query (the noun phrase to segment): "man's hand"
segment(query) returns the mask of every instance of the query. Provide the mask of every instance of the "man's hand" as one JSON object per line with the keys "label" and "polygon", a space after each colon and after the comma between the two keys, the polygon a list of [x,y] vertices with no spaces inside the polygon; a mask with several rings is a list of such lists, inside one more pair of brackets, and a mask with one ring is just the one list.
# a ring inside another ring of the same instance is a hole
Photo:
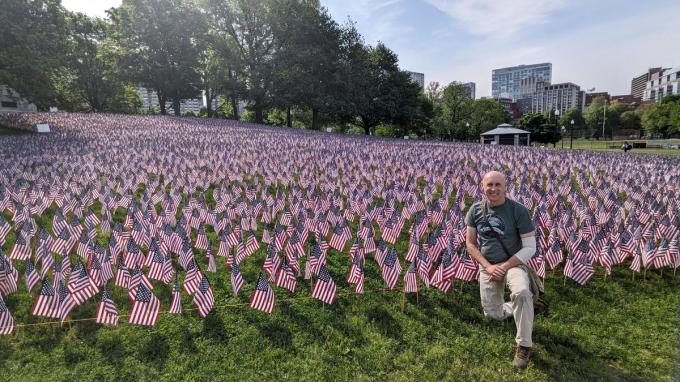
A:
{"label": "man's hand", "polygon": [[501,265],[495,265],[491,264],[485,268],[485,271],[489,274],[490,278],[490,281],[500,281],[504,278],[506,271]]}

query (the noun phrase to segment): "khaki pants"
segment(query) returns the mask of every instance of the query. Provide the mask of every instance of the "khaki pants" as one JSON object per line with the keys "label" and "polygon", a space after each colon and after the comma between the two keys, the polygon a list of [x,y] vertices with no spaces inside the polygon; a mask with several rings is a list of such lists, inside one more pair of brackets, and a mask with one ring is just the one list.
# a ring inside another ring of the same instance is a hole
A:
{"label": "khaki pants", "polygon": [[[533,296],[530,289],[530,284],[528,272],[520,267],[514,267],[507,271],[504,281],[489,281],[489,274],[481,267],[479,280],[481,301],[485,316],[495,320],[503,320],[513,315],[517,330],[516,339],[516,344],[527,347],[532,347],[532,334],[534,313],[533,300]],[[510,302],[504,302],[504,293],[506,283],[510,290]]]}

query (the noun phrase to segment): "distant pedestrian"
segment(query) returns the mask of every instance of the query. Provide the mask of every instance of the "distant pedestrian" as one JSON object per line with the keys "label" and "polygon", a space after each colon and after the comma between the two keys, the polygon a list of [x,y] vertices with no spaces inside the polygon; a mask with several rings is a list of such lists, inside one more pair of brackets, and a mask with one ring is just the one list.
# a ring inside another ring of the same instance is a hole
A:
{"label": "distant pedestrian", "polygon": [[625,140],[621,147],[621,150],[625,153],[632,149],[632,145],[631,145],[626,141]]}

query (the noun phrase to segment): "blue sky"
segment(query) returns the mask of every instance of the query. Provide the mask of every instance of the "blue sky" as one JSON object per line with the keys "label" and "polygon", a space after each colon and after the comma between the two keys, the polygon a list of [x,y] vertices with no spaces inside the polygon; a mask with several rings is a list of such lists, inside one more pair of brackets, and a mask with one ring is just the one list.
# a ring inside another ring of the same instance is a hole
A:
{"label": "blue sky", "polygon": [[[654,66],[674,67],[680,65],[680,22],[676,19],[680,12],[680,1],[666,0],[632,1],[628,0],[345,0],[321,0],[322,6],[326,7],[337,22],[342,23],[351,17],[369,45],[382,41],[398,55],[401,68],[425,73],[425,82],[436,81],[446,85],[452,81],[477,83],[477,98],[491,95],[491,69],[502,67],[551,61],[553,65],[553,83],[573,82],[585,89],[594,88],[614,94],[629,94],[631,78]],[[104,10],[120,4],[120,0],[62,0],[66,8],[103,17]]]}

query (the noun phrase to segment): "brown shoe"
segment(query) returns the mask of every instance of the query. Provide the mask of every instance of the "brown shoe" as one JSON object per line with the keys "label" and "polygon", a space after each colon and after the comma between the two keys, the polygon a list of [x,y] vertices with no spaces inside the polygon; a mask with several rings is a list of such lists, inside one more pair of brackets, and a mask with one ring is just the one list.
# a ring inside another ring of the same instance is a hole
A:
{"label": "brown shoe", "polygon": [[516,348],[513,364],[516,368],[523,369],[527,368],[531,355],[532,351],[532,347],[526,347],[518,345]]}

